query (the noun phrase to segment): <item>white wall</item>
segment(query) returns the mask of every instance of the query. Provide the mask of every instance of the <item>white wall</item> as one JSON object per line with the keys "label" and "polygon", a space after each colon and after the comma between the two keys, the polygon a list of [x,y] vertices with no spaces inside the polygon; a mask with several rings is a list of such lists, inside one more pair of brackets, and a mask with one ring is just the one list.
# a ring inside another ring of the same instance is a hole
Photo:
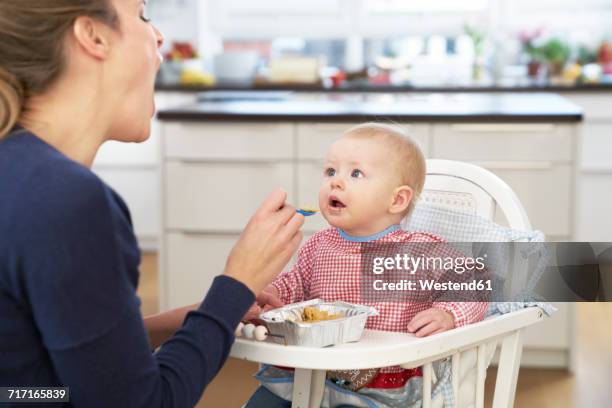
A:
{"label": "white wall", "polygon": [[[441,34],[448,33],[460,33],[465,22],[487,26],[490,18],[495,18],[505,26],[513,30],[543,26],[561,34],[576,30],[587,30],[594,36],[612,35],[612,0],[485,0],[486,8],[466,7],[471,4],[482,5],[482,1],[447,2],[450,8],[446,11],[441,10],[435,11],[423,1],[423,12],[412,11],[403,6],[404,2],[396,0],[397,10],[376,10],[371,6],[378,0],[313,0],[306,2],[298,0],[201,0],[200,4],[204,4],[208,11],[205,15],[200,14],[200,24],[210,30],[225,35],[232,35],[260,37],[267,35],[301,35],[308,38],[350,33],[381,35],[399,33]],[[231,21],[242,21],[241,25],[232,25]],[[380,4],[394,4],[384,0],[380,0]],[[377,21],[392,23],[379,26]],[[338,25],[328,25],[333,19]],[[171,3],[178,0],[164,0]],[[465,2],[465,7],[457,6]]]}
{"label": "white wall", "polygon": [[166,39],[166,43],[165,47],[169,47],[172,41],[188,41],[197,45],[200,23],[198,20],[198,9],[200,1],[206,0],[149,0],[147,6],[148,16],[159,30],[163,33]]}

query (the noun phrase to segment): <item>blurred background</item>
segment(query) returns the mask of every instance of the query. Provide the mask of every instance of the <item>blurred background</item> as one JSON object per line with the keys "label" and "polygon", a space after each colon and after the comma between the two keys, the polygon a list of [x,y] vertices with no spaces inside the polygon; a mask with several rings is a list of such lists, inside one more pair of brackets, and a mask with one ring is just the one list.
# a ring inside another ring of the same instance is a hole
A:
{"label": "blurred background", "polygon": [[[324,87],[382,85],[398,86],[485,85],[519,85],[528,83],[555,84],[595,83],[609,80],[612,72],[612,8],[610,0],[466,0],[462,1],[442,0],[316,0],[307,2],[272,0],[252,2],[245,0],[150,0],[150,17],[166,35],[165,53],[170,63],[196,58],[199,62],[189,61],[190,67],[212,75],[202,84],[241,82],[246,84],[287,83],[317,84]],[[173,83],[178,79],[169,74],[161,83]],[[181,44],[190,47],[193,52],[181,52]],[[194,79],[183,78],[184,83]]]}

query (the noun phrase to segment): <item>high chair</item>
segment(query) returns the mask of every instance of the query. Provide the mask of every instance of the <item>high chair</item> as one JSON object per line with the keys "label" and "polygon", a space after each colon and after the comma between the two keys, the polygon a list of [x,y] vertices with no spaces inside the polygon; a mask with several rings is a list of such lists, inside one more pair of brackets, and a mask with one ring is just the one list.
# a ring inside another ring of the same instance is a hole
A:
{"label": "high chair", "polygon": [[[451,365],[453,399],[456,407],[483,407],[486,370],[499,342],[501,344],[493,403],[494,408],[513,407],[522,348],[521,335],[523,329],[542,320],[545,316],[540,308],[530,307],[506,314],[491,317],[480,322],[423,338],[418,338],[411,334],[366,330],[360,342],[325,348],[307,348],[241,339],[237,339],[231,351],[231,357],[262,363],[295,368],[292,407],[307,408],[319,407],[324,390],[326,370],[340,370],[369,368],[399,365],[405,368],[423,367],[423,408],[441,407],[443,403],[440,394],[432,399],[432,383],[434,379],[434,364],[450,357]],[[463,213],[473,214],[492,221],[501,213],[511,228],[530,231],[531,226],[525,211],[517,196],[507,184],[488,170],[466,163],[437,159],[427,161],[427,176],[421,202]]]}

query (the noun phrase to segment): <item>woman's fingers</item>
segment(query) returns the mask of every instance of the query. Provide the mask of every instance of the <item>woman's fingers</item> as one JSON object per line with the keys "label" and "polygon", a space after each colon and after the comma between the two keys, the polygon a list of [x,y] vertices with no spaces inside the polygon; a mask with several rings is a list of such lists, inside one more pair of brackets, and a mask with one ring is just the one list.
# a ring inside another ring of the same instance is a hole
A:
{"label": "woman's fingers", "polygon": [[303,234],[298,230],[291,239],[290,244],[288,249],[289,255],[289,259],[293,255],[298,248],[303,238]]}
{"label": "woman's fingers", "polygon": [[259,305],[264,306],[264,310],[267,305],[271,306],[274,308],[281,307],[284,305],[282,301],[276,296],[273,294],[269,293],[265,291],[263,291],[257,296],[256,301]]}
{"label": "woman's fingers", "polygon": [[281,188],[277,188],[269,194],[259,208],[256,214],[261,215],[267,215],[271,213],[275,213],[284,206],[287,197],[287,193]]}
{"label": "woman's fingers", "polygon": [[249,321],[258,317],[261,312],[261,308],[255,303],[247,312],[243,318],[244,321]]}
{"label": "woman's fingers", "polygon": [[285,203],[287,194],[281,189],[277,189],[268,196],[251,219],[231,252],[226,265],[225,274],[235,278],[247,285],[256,295],[268,285],[284,268],[299,244],[301,237],[299,230],[304,221],[304,217],[296,213],[293,207]]}
{"label": "woman's fingers", "polygon": [[292,217],[296,212],[295,208],[289,204],[285,203],[283,207],[277,211],[277,212],[274,219],[282,225],[286,224]]}
{"label": "woman's fingers", "polygon": [[279,234],[279,239],[283,242],[291,242],[292,238],[297,234],[304,223],[305,217],[301,214],[294,211],[292,215],[285,224],[281,230]]}

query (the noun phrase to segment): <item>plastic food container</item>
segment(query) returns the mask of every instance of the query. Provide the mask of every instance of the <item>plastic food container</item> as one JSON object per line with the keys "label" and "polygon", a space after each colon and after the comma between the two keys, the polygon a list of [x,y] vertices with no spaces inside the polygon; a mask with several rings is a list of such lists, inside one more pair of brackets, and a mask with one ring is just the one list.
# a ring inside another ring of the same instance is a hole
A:
{"label": "plastic food container", "polygon": [[[333,302],[325,302],[319,299],[314,299],[308,301],[292,304],[263,313],[259,316],[267,325],[271,340],[279,344],[313,347],[324,347],[339,344],[358,341],[361,337],[368,317],[378,315],[378,313],[374,307],[353,304],[339,301]],[[314,307],[321,311],[325,311],[331,314],[341,314],[343,317],[315,322],[303,322],[302,313],[306,307]]]}

